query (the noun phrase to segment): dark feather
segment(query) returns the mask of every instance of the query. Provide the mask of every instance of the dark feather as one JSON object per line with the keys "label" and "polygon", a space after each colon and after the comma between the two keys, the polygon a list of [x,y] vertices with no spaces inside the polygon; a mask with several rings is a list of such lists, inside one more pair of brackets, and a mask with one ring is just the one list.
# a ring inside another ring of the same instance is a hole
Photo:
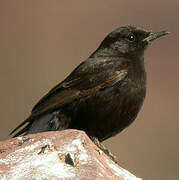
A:
{"label": "dark feather", "polygon": [[10,134],[11,135],[23,126],[27,123],[29,123],[29,118],[25,120],[13,130]]}
{"label": "dark feather", "polygon": [[[94,58],[90,58],[84,62],[75,69],[63,82],[59,84],[54,88],[37,103],[33,108],[31,116],[23,122],[16,128],[10,133],[12,134],[20,128],[27,123],[33,123],[37,118],[43,115],[56,110],[65,105],[70,103],[76,99],[78,99],[94,94],[99,91],[109,86],[113,86],[117,82],[122,81],[127,74],[127,61],[123,58],[119,58],[114,61],[114,58],[107,58],[104,62],[104,59],[99,58],[92,59]],[[24,128],[18,132],[15,136],[17,136],[27,131],[30,126],[31,125],[27,124]],[[104,75],[103,71],[106,71],[106,74]],[[112,67],[115,70],[111,71]],[[98,66],[95,65],[98,64]],[[115,67],[114,65],[115,62]]]}

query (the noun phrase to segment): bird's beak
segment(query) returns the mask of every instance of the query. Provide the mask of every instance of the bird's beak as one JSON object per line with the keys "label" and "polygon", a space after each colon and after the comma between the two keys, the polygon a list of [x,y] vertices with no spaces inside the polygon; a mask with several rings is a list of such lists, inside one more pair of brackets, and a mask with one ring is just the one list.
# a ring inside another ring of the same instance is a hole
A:
{"label": "bird's beak", "polygon": [[170,33],[166,31],[162,31],[160,32],[156,32],[152,33],[152,31],[147,38],[143,39],[143,42],[148,42],[148,43],[162,36],[169,34]]}

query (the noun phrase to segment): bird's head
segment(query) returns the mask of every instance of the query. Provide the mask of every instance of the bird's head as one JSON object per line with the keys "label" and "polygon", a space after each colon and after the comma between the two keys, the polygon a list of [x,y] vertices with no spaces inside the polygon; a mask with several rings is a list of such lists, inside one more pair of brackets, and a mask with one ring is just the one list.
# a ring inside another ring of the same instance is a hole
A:
{"label": "bird's head", "polygon": [[147,31],[133,26],[125,26],[117,29],[110,33],[102,42],[97,50],[94,54],[98,56],[121,56],[121,55],[129,57],[133,57],[138,58],[143,57],[144,51],[148,46],[150,42],[158,38],[167,34],[169,33],[165,31],[164,31],[152,33],[151,31]]}

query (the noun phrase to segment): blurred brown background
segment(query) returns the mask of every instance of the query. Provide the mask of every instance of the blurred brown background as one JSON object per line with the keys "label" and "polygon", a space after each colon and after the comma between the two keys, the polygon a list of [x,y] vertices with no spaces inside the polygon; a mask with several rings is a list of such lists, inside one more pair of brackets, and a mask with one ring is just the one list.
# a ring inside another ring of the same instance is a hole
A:
{"label": "blurred brown background", "polygon": [[101,0],[95,1],[88,1],[80,0],[76,1],[54,0],[29,0],[31,1],[15,0],[11,1],[5,0],[0,0],[0,84],[0,112],[1,116],[0,137],[1,140],[7,139],[9,132],[28,116],[34,104],[49,90],[55,85],[66,77],[79,63],[84,60],[92,53],[107,34],[119,26],[131,24],[155,31],[168,30],[171,34],[154,42],[148,50],[146,54],[146,68],[148,76],[148,83],[147,96],[143,107],[136,121],[127,129],[117,136],[106,141],[105,143],[120,160],[121,166],[146,180],[179,180],[179,146],[177,137],[179,124],[179,45],[179,1],[158,0],[142,1],[144,0],[132,1],[127,0],[125,1],[116,0],[110,1]]}

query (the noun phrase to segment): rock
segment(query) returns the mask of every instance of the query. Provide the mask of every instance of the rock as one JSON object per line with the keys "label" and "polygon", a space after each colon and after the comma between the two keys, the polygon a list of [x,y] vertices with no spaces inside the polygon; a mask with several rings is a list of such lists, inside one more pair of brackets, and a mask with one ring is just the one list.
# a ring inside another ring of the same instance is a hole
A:
{"label": "rock", "polygon": [[62,131],[54,131],[41,133],[20,137],[9,139],[9,140],[0,142],[0,180],[48,180],[64,179],[81,180],[110,180],[108,179],[117,180],[141,180],[130,173],[126,170],[120,167],[108,158],[89,138],[84,132],[75,130],[66,130]]}

